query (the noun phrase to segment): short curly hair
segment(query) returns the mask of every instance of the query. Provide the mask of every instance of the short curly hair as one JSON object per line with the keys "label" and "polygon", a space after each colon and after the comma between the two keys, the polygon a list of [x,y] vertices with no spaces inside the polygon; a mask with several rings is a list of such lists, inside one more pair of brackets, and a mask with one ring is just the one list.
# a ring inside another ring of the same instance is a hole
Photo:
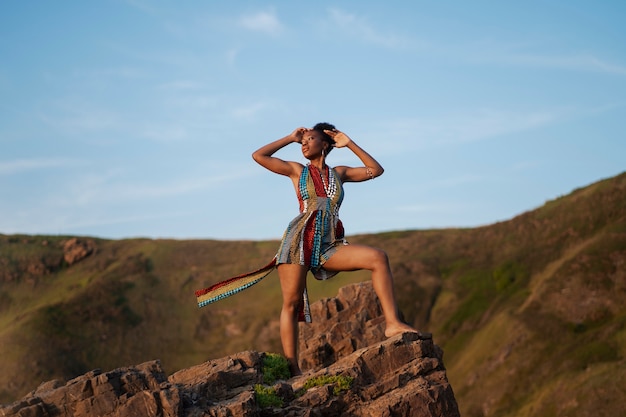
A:
{"label": "short curly hair", "polygon": [[332,124],[324,122],[320,122],[315,125],[312,129],[321,133],[322,135],[322,140],[328,143],[329,146],[326,152],[326,156],[330,153],[334,146],[335,142],[332,137],[327,134],[324,130],[334,130],[337,128]]}

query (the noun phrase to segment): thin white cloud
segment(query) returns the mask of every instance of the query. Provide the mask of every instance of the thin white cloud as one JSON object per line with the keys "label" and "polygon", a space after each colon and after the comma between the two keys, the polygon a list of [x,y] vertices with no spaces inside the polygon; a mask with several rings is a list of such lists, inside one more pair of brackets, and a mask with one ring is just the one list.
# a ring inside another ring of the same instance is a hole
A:
{"label": "thin white cloud", "polygon": [[[148,214],[144,212],[140,214],[121,214],[113,213],[105,207],[96,207],[90,210],[79,209],[74,211],[74,206],[67,210],[57,211],[51,210],[49,206],[39,205],[20,210],[18,214],[14,212],[9,215],[0,216],[0,229],[3,233],[52,234],[69,234],[86,229],[94,229],[106,226],[125,224],[136,224],[142,222],[180,218],[184,218],[194,214],[194,210],[178,211],[169,210],[164,213]],[[91,231],[87,233],[94,234]]]}
{"label": "thin white cloud", "polygon": [[539,42],[529,42],[491,41],[467,42],[456,45],[447,45],[443,44],[433,49],[434,52],[453,56],[459,59],[475,63],[525,67],[533,67],[545,69],[558,69],[572,71],[589,72],[626,75],[626,66],[608,61],[591,52],[574,52],[567,54],[560,52],[546,51],[546,46]]}
{"label": "thin white cloud", "polygon": [[523,161],[520,161],[515,163],[510,167],[510,171],[516,172],[517,171],[527,171],[532,169],[536,169],[537,167],[541,166],[541,162],[536,160],[527,160]]}
{"label": "thin white cloud", "polygon": [[139,132],[139,136],[145,139],[163,143],[170,142],[182,141],[189,138],[189,133],[187,129],[180,125],[162,125],[160,126],[152,124]]}
{"label": "thin white cloud", "polygon": [[239,26],[252,31],[264,33],[271,35],[278,35],[284,30],[283,26],[273,10],[271,11],[263,11],[240,17],[238,21]]}
{"label": "thin white cloud", "polygon": [[230,66],[234,66],[235,64],[240,51],[239,48],[230,48],[226,53],[226,63]]}
{"label": "thin white cloud", "polygon": [[191,215],[195,211],[189,210],[187,211],[171,212],[155,214],[127,215],[113,215],[102,217],[95,217],[90,215],[86,215],[81,213],[76,217],[69,218],[61,216],[55,218],[57,224],[55,226],[58,230],[69,231],[80,229],[123,224],[134,224],[140,222],[180,218]]}
{"label": "thin white cloud", "polygon": [[[46,103],[45,109],[40,110],[39,118],[51,129],[62,135],[76,135],[93,140],[99,140],[103,137],[115,138],[144,139],[161,142],[179,141],[189,139],[194,126],[198,127],[198,122],[193,120],[194,114],[206,113],[219,107],[221,98],[202,94],[200,85],[187,80],[157,86],[161,92],[157,100],[144,105],[144,109],[153,104],[155,110],[143,115],[131,112],[122,112],[115,109],[111,110],[89,100],[77,97],[60,98]],[[164,106],[167,110],[167,118],[154,116]]]}
{"label": "thin white cloud", "polygon": [[93,68],[76,70],[73,74],[77,77],[86,78],[102,83],[104,78],[107,82],[109,78],[117,79],[129,79],[133,80],[145,78],[148,74],[145,70],[133,67],[123,66],[113,67]]}
{"label": "thin white cloud", "polygon": [[445,188],[453,188],[461,185],[465,185],[482,181],[484,178],[483,176],[472,174],[464,174],[456,177],[446,178],[434,181],[428,183],[428,188],[438,189]]}
{"label": "thin white cloud", "polygon": [[372,25],[367,19],[332,7],[328,12],[332,27],[345,33],[349,36],[360,40],[366,43],[393,49],[406,47],[413,43],[409,38],[390,33],[383,33]]}
{"label": "thin white cloud", "polygon": [[509,112],[490,109],[485,109],[473,114],[463,115],[456,118],[455,124],[447,126],[443,129],[440,123],[437,127],[441,133],[440,138],[447,142],[468,142],[485,139],[507,134],[531,129],[546,125],[554,121],[557,116],[551,112]]}
{"label": "thin white cloud", "polygon": [[175,80],[163,83],[157,86],[156,88],[171,91],[178,91],[199,90],[205,88],[205,85],[199,82],[193,80],[183,79],[178,79],[180,80]]}
{"label": "thin white cloud", "polygon": [[143,201],[149,199],[158,199],[191,194],[221,186],[232,181],[238,181],[242,178],[252,175],[252,171],[248,169],[240,169],[228,174],[186,177],[163,182],[157,182],[145,183],[129,180],[126,173],[119,170],[115,170],[95,175],[85,175],[66,187],[66,191],[62,198],[51,202],[54,206],[71,206],[108,205],[113,201],[120,205],[130,202]]}
{"label": "thin white cloud", "polygon": [[218,110],[223,104],[223,98],[218,96],[202,94],[195,91],[186,92],[182,91],[177,91],[181,94],[173,94],[163,98],[163,103],[167,105],[168,107],[181,109],[185,112],[188,112],[192,110],[200,110],[204,111],[209,110]]}
{"label": "thin white cloud", "polygon": [[149,14],[155,14],[157,11],[153,2],[145,0],[125,0],[126,3],[130,6],[144,13]]}
{"label": "thin white cloud", "polygon": [[[112,168],[107,171],[92,171],[72,178],[72,182],[59,184],[59,188],[64,190],[63,194],[55,193],[42,193],[38,198],[38,204],[7,212],[4,216],[0,214],[0,229],[5,233],[66,233],[80,229],[166,218],[184,217],[195,211],[207,209],[186,206],[188,211],[172,211],[168,205],[171,201],[202,194],[208,190],[223,187],[232,181],[239,182],[243,178],[258,174],[259,172],[247,166],[233,168],[219,175],[203,173],[181,177],[165,181],[147,182],[133,178],[127,169]],[[137,207],[149,200],[155,209],[147,211],[155,214],[137,214]],[[168,206],[165,213],[159,213],[161,205],[157,202],[164,202],[163,206]]]}
{"label": "thin white cloud", "polygon": [[[411,194],[424,195],[434,190],[439,191],[443,189],[464,188],[473,184],[480,183],[490,180],[482,175],[468,173],[446,178],[436,179],[426,179],[423,181],[416,181],[411,187]],[[400,206],[398,209],[402,211],[417,211],[417,208],[412,205],[407,206]],[[430,210],[438,206],[426,205],[423,204],[418,206],[420,210]]]}
{"label": "thin white cloud", "polygon": [[120,117],[117,113],[107,109],[96,106],[80,98],[62,98],[51,102],[47,108],[46,112],[40,114],[40,119],[51,127],[74,133],[81,133],[87,131],[98,131],[114,127],[118,127],[120,123]]}
{"label": "thin white cloud", "polygon": [[512,64],[548,68],[555,68],[576,71],[598,72],[622,75],[626,75],[626,67],[608,62],[589,54],[563,55],[550,55],[515,54],[504,57],[504,59]]}
{"label": "thin white cloud", "polygon": [[10,175],[30,171],[54,168],[62,168],[79,164],[83,164],[82,162],[65,158],[24,158],[8,161],[0,161],[0,175]]}
{"label": "thin white cloud", "polygon": [[258,102],[240,106],[235,108],[231,113],[232,117],[238,120],[253,120],[260,114],[264,112],[264,111],[273,107],[271,103],[267,102],[260,101]]}
{"label": "thin white cloud", "polygon": [[496,137],[541,127],[552,123],[565,116],[557,111],[516,112],[491,109],[485,109],[478,111],[471,111],[428,118],[418,118],[394,120],[381,127],[386,136],[397,138],[397,144],[392,149],[402,150],[437,147],[491,139]]}

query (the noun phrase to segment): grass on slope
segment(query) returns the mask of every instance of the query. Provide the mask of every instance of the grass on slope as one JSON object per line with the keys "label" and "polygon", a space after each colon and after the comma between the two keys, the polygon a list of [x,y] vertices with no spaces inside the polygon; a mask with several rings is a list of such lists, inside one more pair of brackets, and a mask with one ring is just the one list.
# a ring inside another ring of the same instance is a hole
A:
{"label": "grass on slope", "polygon": [[[170,372],[234,352],[252,349],[260,351],[280,351],[277,322],[281,304],[280,284],[275,272],[251,289],[201,309],[197,307],[194,290],[243,272],[256,269],[272,259],[277,242],[231,242],[154,240],[138,240],[116,241],[97,240],[97,253],[70,267],[61,262],[55,271],[38,276],[2,283],[0,291],[6,301],[0,312],[0,357],[10,359],[0,375],[0,386],[7,387],[0,395],[0,402],[8,402],[32,389],[40,382],[56,378],[67,379],[96,368],[107,370],[158,358]],[[2,259],[11,261],[18,258],[23,271],[52,253],[58,258],[63,254],[58,249],[64,239],[42,245],[46,237],[17,239],[12,242],[2,242]],[[365,278],[362,273],[347,273],[325,282],[319,282],[309,277],[309,289],[311,301],[336,294],[340,287]]]}
{"label": "grass on slope", "polygon": [[[562,415],[572,404],[591,409],[590,401],[607,410],[624,410],[618,397],[608,393],[624,393],[613,386],[602,388],[597,381],[610,381],[610,376],[624,367],[624,327],[626,279],[623,266],[626,262],[626,175],[602,182],[550,203],[538,210],[494,226],[467,231],[467,237],[458,236],[456,244],[458,260],[442,268],[443,290],[433,309],[431,328],[446,353],[446,367],[464,416]],[[482,256],[468,256],[472,249],[459,247],[461,242],[470,240],[483,247]],[[508,240],[518,241],[518,247],[508,247]]]}

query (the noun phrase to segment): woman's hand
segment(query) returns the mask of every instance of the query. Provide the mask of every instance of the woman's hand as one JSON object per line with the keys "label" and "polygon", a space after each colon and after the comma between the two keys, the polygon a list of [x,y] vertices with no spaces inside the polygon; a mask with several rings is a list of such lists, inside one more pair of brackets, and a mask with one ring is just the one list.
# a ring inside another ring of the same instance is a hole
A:
{"label": "woman's hand", "polygon": [[300,128],[295,129],[290,135],[293,139],[294,142],[301,143],[304,135],[309,129],[302,127],[298,127]]}
{"label": "woman's hand", "polygon": [[333,139],[335,143],[334,147],[339,148],[345,147],[351,143],[352,141],[350,137],[349,137],[344,133],[340,131],[335,129],[336,130],[324,130],[324,132],[330,136]]}

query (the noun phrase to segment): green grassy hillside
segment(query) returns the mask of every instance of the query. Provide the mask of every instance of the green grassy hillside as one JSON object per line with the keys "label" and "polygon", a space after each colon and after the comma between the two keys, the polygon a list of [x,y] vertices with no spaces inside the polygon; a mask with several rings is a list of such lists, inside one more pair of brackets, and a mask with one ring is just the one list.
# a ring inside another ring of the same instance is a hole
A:
{"label": "green grassy hillside", "polygon": [[[94,240],[97,248],[94,254],[71,266],[64,263],[62,245],[69,237],[29,236],[0,236],[0,370],[0,402],[10,402],[34,388],[41,382],[56,378],[70,378],[95,368],[108,369],[140,363],[150,359],[160,359],[169,372],[242,350],[281,351],[277,323],[281,302],[280,288],[275,272],[252,289],[201,309],[197,307],[194,291],[226,278],[258,268],[271,260],[279,242],[241,242],[150,240]],[[351,273],[323,284],[310,282],[310,292],[312,299],[336,294],[341,286],[368,278],[365,274]]]}
{"label": "green grassy hillside", "polygon": [[366,241],[388,249],[396,267],[401,305],[418,326],[424,324],[444,350],[448,374],[464,416],[483,416],[624,415],[626,410],[623,400],[626,396],[626,365],[624,358],[626,345],[626,173],[617,177],[596,183],[508,221],[476,229],[393,233],[367,237]]}
{"label": "green grassy hillside", "polygon": [[[624,415],[626,329],[626,173],[575,191],[508,221],[478,228],[395,232],[350,237],[350,241],[374,245],[387,250],[394,270],[399,304],[407,320],[419,328],[433,332],[435,341],[444,349],[449,378],[464,416],[545,416],[568,415]],[[192,291],[268,263],[277,248],[277,242],[258,242],[94,239],[96,252],[72,266],[63,260],[63,244],[69,236],[0,236],[0,370],[0,402],[10,402],[48,379],[73,377],[95,368],[109,369],[159,358],[169,372],[242,350],[280,351],[277,321],[280,308],[280,289],[275,274],[245,292],[198,310]],[[346,273],[321,284],[309,279],[311,299],[334,295],[341,286],[368,278],[367,273]]]}

